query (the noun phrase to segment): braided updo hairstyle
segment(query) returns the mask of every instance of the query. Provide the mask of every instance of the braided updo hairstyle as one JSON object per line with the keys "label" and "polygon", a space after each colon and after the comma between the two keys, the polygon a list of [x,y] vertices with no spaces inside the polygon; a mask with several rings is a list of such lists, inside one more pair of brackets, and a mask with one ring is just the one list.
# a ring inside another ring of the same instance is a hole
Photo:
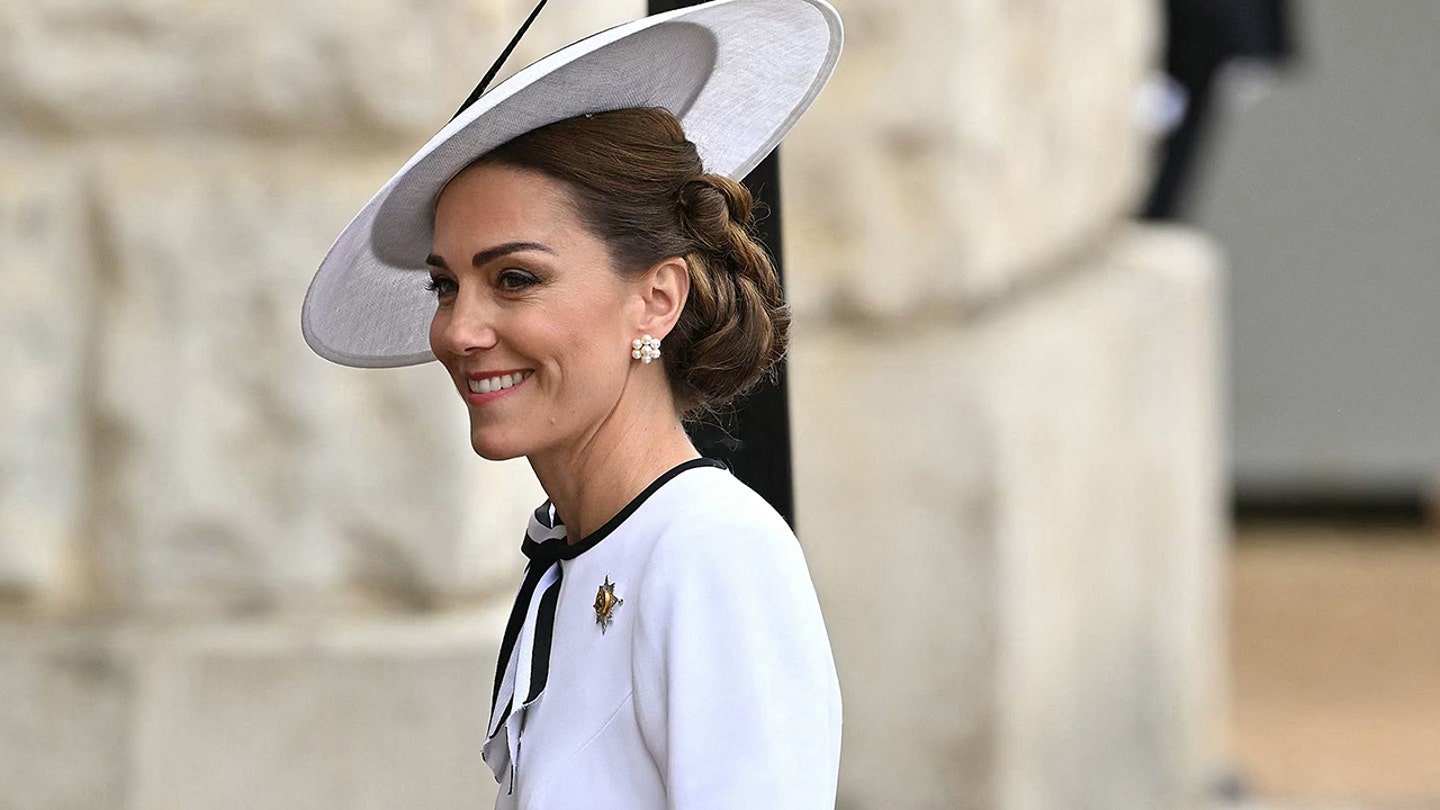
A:
{"label": "braided updo hairstyle", "polygon": [[475,161],[535,170],[568,184],[582,221],[607,244],[615,266],[623,273],[641,273],[668,257],[686,257],[691,285],[687,302],[672,332],[665,337],[663,362],[680,414],[687,418],[723,405],[750,390],[786,352],[790,316],[772,260],[753,234],[751,194],[743,185],[723,175],[705,172],[694,144],[686,138],[680,122],[666,109],[645,107],[603,112],[563,120],[531,131],[485,154]]}

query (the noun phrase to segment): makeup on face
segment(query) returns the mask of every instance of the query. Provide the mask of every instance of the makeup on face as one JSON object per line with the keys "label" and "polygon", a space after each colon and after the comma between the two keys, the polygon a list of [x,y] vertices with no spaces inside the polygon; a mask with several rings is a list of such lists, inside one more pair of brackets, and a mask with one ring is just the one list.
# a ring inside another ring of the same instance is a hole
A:
{"label": "makeup on face", "polygon": [[607,246],[581,223],[561,182],[534,171],[481,164],[456,177],[438,200],[428,279],[437,301],[430,334],[432,351],[446,368],[470,415],[472,445],[483,458],[511,458],[585,434],[612,412],[625,387],[631,337],[623,325],[630,288],[615,269]]}

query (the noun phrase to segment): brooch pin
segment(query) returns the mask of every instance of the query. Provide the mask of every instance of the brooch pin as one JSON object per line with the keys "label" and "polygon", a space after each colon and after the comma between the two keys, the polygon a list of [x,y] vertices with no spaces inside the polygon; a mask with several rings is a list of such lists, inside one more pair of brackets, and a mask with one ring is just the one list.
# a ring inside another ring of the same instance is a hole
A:
{"label": "brooch pin", "polygon": [[597,623],[601,626],[602,634],[606,631],[612,622],[614,609],[623,604],[623,599],[615,595],[615,584],[611,582],[607,572],[604,583],[599,587],[594,605]]}

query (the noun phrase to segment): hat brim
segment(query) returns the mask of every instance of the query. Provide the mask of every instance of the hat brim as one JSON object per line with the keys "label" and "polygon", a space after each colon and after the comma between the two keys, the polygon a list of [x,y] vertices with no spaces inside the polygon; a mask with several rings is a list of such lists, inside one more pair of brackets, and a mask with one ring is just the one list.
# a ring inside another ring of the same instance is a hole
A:
{"label": "hat brim", "polygon": [[433,201],[449,180],[477,157],[534,128],[582,114],[634,107],[659,106],[677,115],[707,170],[741,180],[778,145],[828,81],[839,55],[844,37],[839,15],[826,0],[717,0],[632,21],[584,38],[525,67],[481,96],[432,137],[368,202],[339,235],[317,269],[302,306],[302,332],[307,343],[319,356],[346,366],[370,368],[406,366],[434,360],[427,334],[437,301],[425,285],[433,232]]}

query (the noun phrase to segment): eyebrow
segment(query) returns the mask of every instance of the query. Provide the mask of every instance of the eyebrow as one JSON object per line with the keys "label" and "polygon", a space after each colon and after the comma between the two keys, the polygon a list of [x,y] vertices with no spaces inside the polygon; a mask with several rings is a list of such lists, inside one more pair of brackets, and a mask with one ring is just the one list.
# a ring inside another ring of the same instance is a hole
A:
{"label": "eyebrow", "polygon": [[[477,252],[472,258],[472,266],[478,268],[496,259],[514,252],[527,251],[539,251],[554,254],[553,250],[544,244],[532,242],[509,242]],[[439,255],[432,253],[425,260],[426,265],[448,270],[448,265]]]}

